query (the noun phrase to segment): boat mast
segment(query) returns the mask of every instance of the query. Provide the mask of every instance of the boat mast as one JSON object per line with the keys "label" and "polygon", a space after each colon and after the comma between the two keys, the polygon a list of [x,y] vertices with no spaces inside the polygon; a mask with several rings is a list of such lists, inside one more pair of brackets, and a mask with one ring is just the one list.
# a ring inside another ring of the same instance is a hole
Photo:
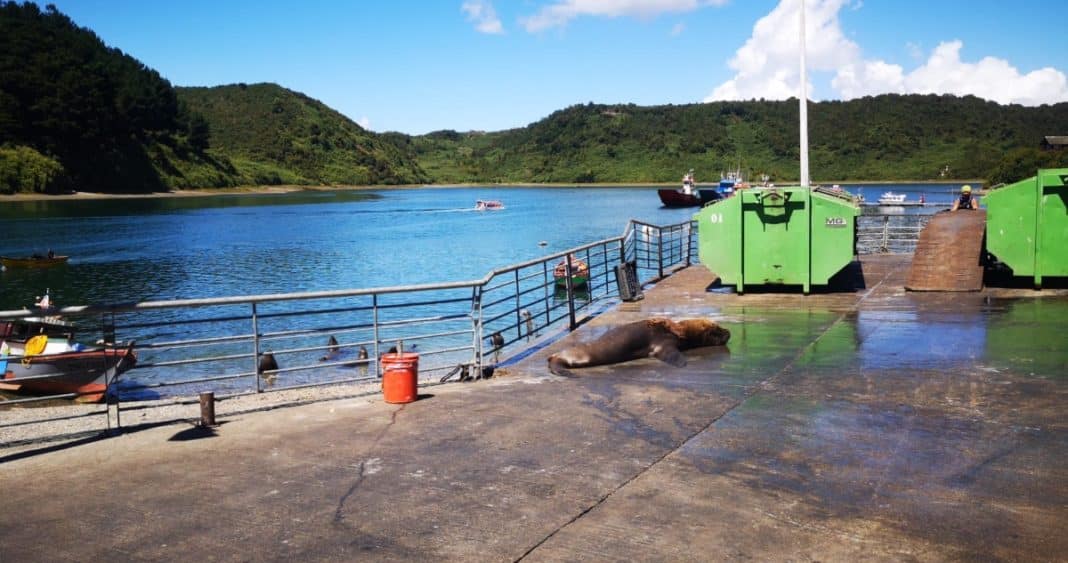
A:
{"label": "boat mast", "polygon": [[805,18],[805,5],[804,0],[800,0],[800,87],[799,104],[800,126],[800,185],[805,188],[809,188],[808,132],[807,127],[807,90],[806,63]]}

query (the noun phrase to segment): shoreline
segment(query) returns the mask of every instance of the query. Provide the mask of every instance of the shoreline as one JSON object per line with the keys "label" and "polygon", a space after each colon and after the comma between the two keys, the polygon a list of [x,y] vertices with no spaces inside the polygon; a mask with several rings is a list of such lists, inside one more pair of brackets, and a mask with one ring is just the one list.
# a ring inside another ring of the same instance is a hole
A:
{"label": "shoreline", "polygon": [[[290,185],[248,186],[225,188],[182,189],[165,192],[156,192],[140,194],[85,192],[76,191],[68,194],[52,194],[30,193],[0,194],[0,204],[8,202],[57,201],[125,199],[206,197],[225,195],[275,195],[302,192],[360,191],[434,188],[497,188],[506,189],[516,187],[605,189],[610,188],[653,188],[676,187],[678,183],[662,183],[648,182],[636,183],[612,182],[583,184],[569,183],[485,183],[374,185],[317,186]],[[982,180],[908,180],[856,181],[836,180],[823,182],[818,185],[829,185],[872,186],[906,184],[944,184],[951,185],[967,183],[983,184]],[[699,183],[698,187],[715,187],[717,183]],[[781,186],[795,185],[790,182],[783,182]]]}

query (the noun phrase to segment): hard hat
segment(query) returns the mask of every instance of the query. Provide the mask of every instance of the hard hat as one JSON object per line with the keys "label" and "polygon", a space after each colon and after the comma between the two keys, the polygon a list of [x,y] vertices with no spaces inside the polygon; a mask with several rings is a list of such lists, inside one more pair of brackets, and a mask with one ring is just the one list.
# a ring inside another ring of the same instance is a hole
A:
{"label": "hard hat", "polygon": [[961,192],[964,193],[970,193],[972,189],[970,185],[965,185],[961,187]]}

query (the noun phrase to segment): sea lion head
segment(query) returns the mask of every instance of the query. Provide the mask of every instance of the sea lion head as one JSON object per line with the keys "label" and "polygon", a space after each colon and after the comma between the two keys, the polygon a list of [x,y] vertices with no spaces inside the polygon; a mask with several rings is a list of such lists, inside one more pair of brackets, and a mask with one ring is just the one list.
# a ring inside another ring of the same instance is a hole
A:
{"label": "sea lion head", "polygon": [[724,345],[730,340],[730,331],[709,319],[700,318],[696,319],[687,319],[676,321],[678,328],[682,335],[681,340],[684,347],[689,348],[707,346],[719,346]]}

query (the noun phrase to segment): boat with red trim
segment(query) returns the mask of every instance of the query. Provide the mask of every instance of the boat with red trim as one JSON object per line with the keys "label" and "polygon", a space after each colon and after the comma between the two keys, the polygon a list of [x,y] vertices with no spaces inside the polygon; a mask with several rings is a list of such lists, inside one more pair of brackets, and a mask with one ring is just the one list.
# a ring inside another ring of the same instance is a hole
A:
{"label": "boat with red trim", "polygon": [[713,188],[698,189],[695,181],[693,168],[688,173],[684,175],[681,189],[658,189],[658,195],[663,205],[671,208],[700,206],[721,199],[721,195]]}
{"label": "boat with red trim", "polygon": [[[32,395],[53,395],[74,394],[76,402],[99,402],[118,377],[136,364],[136,355],[133,350],[133,341],[124,347],[106,346],[87,346],[76,341],[74,335],[74,325],[56,316],[35,316],[0,321],[0,390]],[[38,305],[46,305],[41,309],[49,309],[47,294]]]}

